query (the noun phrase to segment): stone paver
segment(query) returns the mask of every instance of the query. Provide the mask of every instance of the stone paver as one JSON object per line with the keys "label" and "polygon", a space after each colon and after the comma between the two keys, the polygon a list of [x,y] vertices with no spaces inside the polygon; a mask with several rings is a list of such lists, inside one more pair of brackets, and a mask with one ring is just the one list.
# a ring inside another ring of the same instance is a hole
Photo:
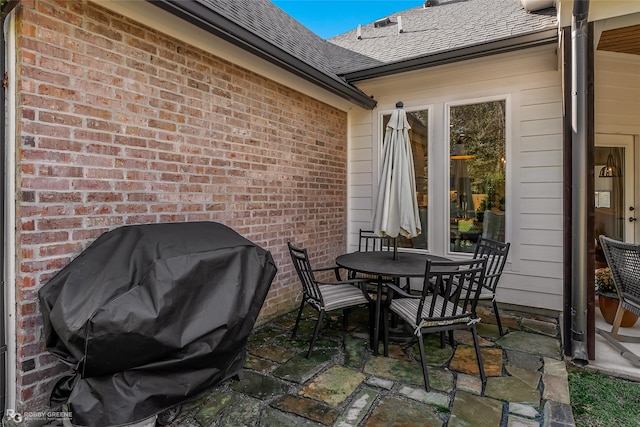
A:
{"label": "stone paver", "polygon": [[543,366],[543,359],[536,354],[532,354],[521,351],[511,350],[506,351],[507,356],[508,364],[532,371],[539,371]]}
{"label": "stone paver", "polygon": [[[424,380],[421,365],[417,361],[411,362],[389,358],[379,357],[370,359],[365,366],[364,373],[373,374],[388,379],[400,382],[410,383],[415,385],[424,386]],[[430,386],[436,389],[449,392],[453,387],[453,373],[432,367],[428,368]]]}
{"label": "stone paver", "polygon": [[513,377],[488,377],[485,392],[486,396],[492,397],[496,399],[508,402],[525,403],[523,404],[539,405],[541,397],[540,391],[531,387],[524,383],[520,379]]}
{"label": "stone paver", "polygon": [[366,380],[366,383],[373,386],[378,387],[389,390],[394,386],[395,382],[387,379],[380,378],[373,376]]}
{"label": "stone paver", "polygon": [[557,336],[558,332],[558,326],[556,323],[552,323],[535,319],[523,319],[521,323],[522,329],[526,331],[531,331],[539,333],[553,337]]}
{"label": "stone paver", "polygon": [[270,372],[277,368],[279,365],[271,361],[254,357],[249,355],[246,360],[244,367],[247,369],[249,369],[260,372]]}
{"label": "stone paver", "polygon": [[220,418],[220,425],[231,426],[231,425],[241,427],[245,426],[249,427],[253,426],[256,418],[258,418],[261,410],[261,401],[249,398],[244,398],[236,400],[226,411],[224,415]]}
{"label": "stone paver", "polygon": [[260,399],[269,399],[284,394],[288,389],[288,385],[271,377],[252,372],[253,371],[246,371],[243,380],[231,383],[231,388],[238,392]]}
{"label": "stone paver", "polygon": [[335,365],[319,375],[299,392],[300,395],[326,403],[332,406],[337,406],[344,402],[366,378],[364,374],[339,365]]}
{"label": "stone paver", "polygon": [[279,363],[284,363],[296,354],[296,350],[292,349],[287,349],[274,345],[267,345],[265,346],[259,347],[253,350],[252,354],[258,357],[269,360]]}
{"label": "stone paver", "polygon": [[333,357],[325,350],[317,350],[319,351],[314,351],[309,359],[306,358],[306,351],[295,356],[278,368],[273,371],[274,375],[285,380],[292,381],[299,383],[303,383],[307,381],[327,367]]}
{"label": "stone paver", "polygon": [[239,396],[235,393],[227,393],[229,394],[215,395],[203,405],[203,406],[195,415],[195,420],[201,425],[210,425],[224,409],[235,403]]}
{"label": "stone paver", "polygon": [[428,392],[424,389],[418,389],[406,386],[404,386],[399,390],[399,394],[400,394],[414,400],[430,405],[438,407],[447,411],[450,404],[450,395],[442,393],[433,391]]}
{"label": "stone paver", "polygon": [[370,409],[373,405],[375,400],[379,395],[376,391],[364,387],[353,400],[351,404],[346,408],[338,419],[335,424],[336,427],[356,427],[362,422]]}
{"label": "stone paver", "polygon": [[[459,345],[456,350],[450,364],[450,369],[461,372],[473,375],[479,375],[479,370],[478,363],[474,347]],[[502,375],[503,353],[501,349],[495,348],[480,348],[485,375],[490,376],[497,376]]]}
{"label": "stone paver", "polygon": [[548,357],[561,360],[561,351],[559,339],[542,335],[518,331],[506,334],[496,342],[504,349],[515,350],[538,355],[544,357]]}
{"label": "stone paver", "polygon": [[563,360],[560,361],[552,359],[546,358],[544,360],[544,373],[550,375],[565,377],[565,378],[569,376],[567,371],[566,364]]}
{"label": "stone paver", "polygon": [[[453,348],[447,343],[443,349],[441,346],[439,334],[431,334],[424,337],[423,340],[425,348],[425,355],[428,365],[433,366],[445,366],[451,358],[453,354]],[[420,356],[419,347],[416,343],[412,348],[412,357],[416,360],[420,361]]]}
{"label": "stone paver", "polygon": [[292,413],[325,425],[329,425],[333,424],[340,414],[336,409],[327,406],[310,400],[289,395],[287,395],[281,399],[272,403],[274,407],[283,411]]}
{"label": "stone paver", "polygon": [[344,340],[345,352],[345,356],[344,365],[353,367],[360,368],[364,360],[366,352],[367,341],[360,339],[355,339],[347,335]]}
{"label": "stone paver", "polygon": [[318,427],[323,425],[323,424],[304,418],[272,408],[266,408],[262,414],[262,426],[266,427],[273,426],[285,426],[308,427]]}
{"label": "stone paver", "polygon": [[508,409],[510,414],[514,414],[529,418],[535,418],[539,416],[539,411],[535,408],[529,405],[522,404],[518,403],[509,403],[509,407]]}
{"label": "stone paver", "polygon": [[492,427],[496,427],[501,425],[503,406],[502,402],[490,398],[477,396],[466,392],[461,391],[456,394],[451,415],[448,426],[452,427],[457,426]]}
{"label": "stone paver", "polygon": [[457,375],[456,388],[458,390],[464,391],[475,394],[480,395],[482,390],[482,382],[479,376],[474,376],[461,373]]}
{"label": "stone paver", "polygon": [[407,382],[413,384],[423,384],[424,381],[421,366],[418,364],[403,360],[399,360],[391,358],[379,357],[370,359],[365,365],[364,370],[365,373],[377,375],[377,376],[401,382]]}
{"label": "stone paver", "polygon": [[540,423],[537,421],[516,416],[510,414],[508,417],[508,422],[507,427],[539,427]]}
{"label": "stone paver", "polygon": [[544,374],[542,378],[543,379],[544,387],[543,398],[546,400],[552,400],[561,403],[570,404],[570,397],[568,383],[566,377]]}
{"label": "stone paver", "polygon": [[544,408],[544,418],[543,427],[563,427],[574,426],[575,423],[570,405],[552,401],[546,401]]}
{"label": "stone paver", "polygon": [[508,374],[512,376],[517,378],[533,389],[537,389],[541,376],[540,372],[535,372],[515,366],[507,365],[506,368]]}
{"label": "stone paver", "polygon": [[368,427],[392,426],[441,427],[443,423],[434,411],[422,405],[393,398],[386,398],[382,399],[363,426]]}
{"label": "stone paver", "polygon": [[[464,344],[473,347],[474,345],[472,332],[468,330],[457,330],[454,335],[455,339],[458,344]],[[478,340],[481,347],[486,347],[494,345],[492,341],[481,336],[480,335]],[[497,326],[496,328],[496,333],[498,334]]]}
{"label": "stone paver", "polygon": [[[488,376],[484,390],[479,376],[471,335],[462,331],[456,331],[454,347],[448,341],[442,349],[439,334],[424,336],[431,392],[425,391],[419,353],[415,341],[397,341],[389,346],[389,357],[373,356],[369,343],[367,309],[354,309],[351,314],[347,332],[343,331],[341,315],[336,311],[323,325],[318,342],[309,360],[305,356],[315,323],[315,311],[305,310],[296,339],[290,338],[296,311],[274,319],[257,328],[249,339],[243,380],[234,378],[208,390],[185,405],[172,427],[247,426],[295,426],[308,427],[331,426],[407,426],[568,427],[574,425],[569,401],[567,373],[560,346],[559,332],[553,336],[558,321],[544,316],[534,316],[528,319],[522,314],[506,310],[502,313],[506,334],[500,338],[495,324],[478,324],[484,366]],[[494,321],[492,312],[488,310],[485,319]]]}

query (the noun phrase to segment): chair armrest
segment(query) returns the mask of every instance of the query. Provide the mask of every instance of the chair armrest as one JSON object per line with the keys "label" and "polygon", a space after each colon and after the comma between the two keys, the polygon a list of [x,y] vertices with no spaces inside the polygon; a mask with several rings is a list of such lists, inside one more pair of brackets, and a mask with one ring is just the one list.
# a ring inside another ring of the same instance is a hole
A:
{"label": "chair armrest", "polygon": [[353,284],[368,283],[368,279],[358,278],[356,279],[352,279],[344,280],[329,282],[317,281],[316,283],[319,285],[332,285],[349,284]]}
{"label": "chair armrest", "polygon": [[386,285],[389,291],[388,296],[389,300],[393,299],[394,295],[394,293],[399,295],[404,298],[420,299],[422,295],[417,295],[411,294],[399,287],[394,284],[390,283]]}
{"label": "chair armrest", "polygon": [[335,266],[331,267],[326,267],[314,269],[312,270],[315,274],[315,272],[320,272],[333,270],[337,281],[342,281],[341,276],[339,271],[340,267],[338,266]]}

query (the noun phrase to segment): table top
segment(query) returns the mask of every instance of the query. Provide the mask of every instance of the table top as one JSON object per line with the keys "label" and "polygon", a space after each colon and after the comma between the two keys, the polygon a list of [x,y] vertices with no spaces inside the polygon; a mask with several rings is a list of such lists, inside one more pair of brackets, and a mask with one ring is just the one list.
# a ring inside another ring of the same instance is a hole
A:
{"label": "table top", "polygon": [[364,273],[396,277],[423,277],[425,272],[427,258],[433,261],[450,261],[450,259],[430,254],[407,252],[397,252],[397,259],[393,260],[393,251],[372,251],[370,252],[355,252],[341,255],[336,258],[336,264],[344,268]]}

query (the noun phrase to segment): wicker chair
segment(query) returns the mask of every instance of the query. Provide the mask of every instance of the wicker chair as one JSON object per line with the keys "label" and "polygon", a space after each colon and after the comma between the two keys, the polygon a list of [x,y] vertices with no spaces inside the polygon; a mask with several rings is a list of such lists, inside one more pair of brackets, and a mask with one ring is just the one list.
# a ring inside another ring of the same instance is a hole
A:
{"label": "wicker chair", "polygon": [[622,355],[632,363],[640,366],[640,357],[622,345],[621,342],[640,343],[640,337],[622,335],[618,333],[625,310],[640,316],[640,245],[621,242],[602,235],[599,237],[604,254],[611,271],[620,302],[612,328],[610,332],[599,329],[598,333],[613,345],[620,350]]}
{"label": "wicker chair", "polygon": [[[459,283],[483,283],[487,260],[483,258],[474,260],[441,262],[427,261],[423,288],[420,295],[409,294],[395,285],[388,284],[389,292],[388,297],[390,302],[385,309],[395,314],[407,324],[418,341],[425,387],[426,391],[430,391],[428,372],[422,335],[437,332],[442,334],[449,331],[449,336],[453,340],[453,331],[459,329],[469,329],[472,333],[479,371],[481,377],[483,393],[486,380],[480,350],[476,324],[479,320],[475,310],[482,287],[477,286],[458,286]],[[384,335],[385,355],[389,339],[388,333],[389,329],[387,316],[384,316]]]}
{"label": "wicker chair", "polygon": [[[292,335],[295,339],[305,302],[319,312],[316,325],[306,357],[310,357],[322,323],[324,313],[340,309],[343,309],[343,322],[345,329],[347,324],[348,309],[357,305],[369,304],[371,300],[365,290],[367,279],[352,279],[344,281],[340,279],[338,267],[329,267],[312,269],[306,249],[298,248],[288,243],[289,250],[293,264],[301,282],[302,286],[303,296]],[[328,282],[316,280],[315,272],[333,271],[337,280]]]}

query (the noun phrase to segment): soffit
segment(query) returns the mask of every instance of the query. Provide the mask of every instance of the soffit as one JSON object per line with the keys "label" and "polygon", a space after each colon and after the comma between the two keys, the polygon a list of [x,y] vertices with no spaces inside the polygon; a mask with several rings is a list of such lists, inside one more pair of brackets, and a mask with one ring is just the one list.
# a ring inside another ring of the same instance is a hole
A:
{"label": "soffit", "polygon": [[636,25],[613,29],[603,31],[598,44],[597,49],[603,51],[640,55],[640,24]]}

